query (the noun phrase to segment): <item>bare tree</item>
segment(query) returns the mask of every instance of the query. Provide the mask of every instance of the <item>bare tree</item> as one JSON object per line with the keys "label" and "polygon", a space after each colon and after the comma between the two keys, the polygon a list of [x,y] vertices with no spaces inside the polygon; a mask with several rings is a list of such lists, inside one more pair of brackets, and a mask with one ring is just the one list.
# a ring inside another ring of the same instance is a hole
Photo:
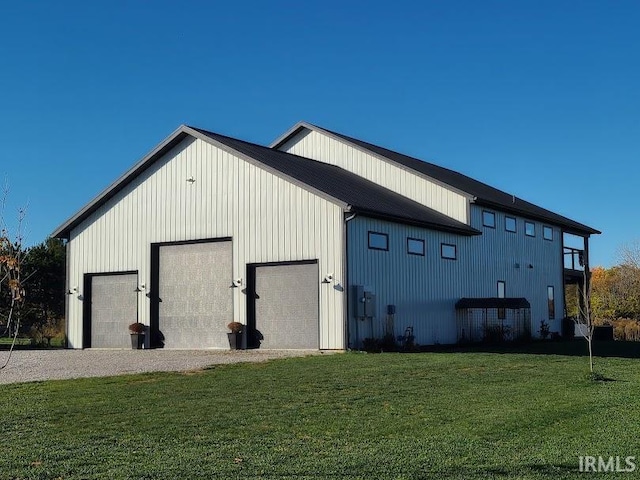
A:
{"label": "bare tree", "polygon": [[0,294],[6,287],[9,297],[9,308],[6,314],[5,333],[14,334],[8,357],[0,370],[7,366],[14,348],[20,327],[20,319],[17,313],[24,300],[25,294],[22,279],[22,266],[24,254],[23,245],[23,227],[27,209],[19,209],[15,232],[12,235],[4,216],[8,194],[8,188],[5,184],[3,195],[0,201]]}
{"label": "bare tree", "polygon": [[589,273],[586,268],[583,273],[583,285],[580,292],[580,298],[578,302],[578,306],[579,316],[573,320],[579,327],[584,337],[588,344],[590,372],[593,373],[593,350],[592,346],[594,330],[594,324],[591,312],[590,297],[591,299],[591,285],[589,281]]}
{"label": "bare tree", "polygon": [[629,267],[640,270],[640,239],[636,239],[619,247],[617,254],[619,261],[620,265]]}

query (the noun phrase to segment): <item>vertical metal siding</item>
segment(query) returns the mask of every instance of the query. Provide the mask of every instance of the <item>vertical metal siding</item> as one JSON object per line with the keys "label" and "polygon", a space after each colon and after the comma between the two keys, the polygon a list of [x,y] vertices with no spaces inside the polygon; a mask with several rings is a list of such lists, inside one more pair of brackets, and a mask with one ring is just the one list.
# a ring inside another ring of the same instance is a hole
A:
{"label": "vertical metal siding", "polygon": [[468,223],[468,199],[459,193],[437,183],[428,180],[415,173],[406,170],[319,132],[304,130],[279,148],[283,151],[339,166],[414,200],[433,209],[464,223]]}
{"label": "vertical metal siding", "polygon": [[[497,297],[497,281],[506,281],[506,297],[526,297],[531,304],[531,330],[534,335],[538,335],[541,319],[549,322],[552,331],[559,331],[563,309],[561,293],[563,277],[562,266],[559,261],[561,245],[560,229],[554,226],[554,241],[542,239],[542,224],[535,221],[537,237],[532,238],[524,235],[524,219],[517,218],[517,234],[504,231],[504,214],[496,211],[496,229],[482,227],[482,208],[471,206],[472,226],[484,232],[481,236],[468,237],[360,217],[348,223],[348,245],[349,285],[369,285],[376,295],[378,317],[374,322],[374,336],[382,336],[382,324],[386,317],[386,305],[396,305],[395,335],[401,335],[407,326],[413,326],[417,342],[421,344],[456,343],[456,325],[455,302],[463,297]],[[389,234],[389,251],[369,250],[367,244],[367,231],[375,231]],[[425,256],[408,255],[406,243],[407,237],[425,239]],[[547,286],[554,286],[556,293],[555,320],[549,321],[547,311]],[[440,255],[440,243],[454,244],[457,248],[457,260],[442,259]],[[349,305],[350,342],[353,346],[355,328],[351,301]],[[366,325],[359,320],[358,328],[361,332]]]}
{"label": "vertical metal siding", "polygon": [[[79,296],[70,296],[68,322],[70,346],[78,348],[82,343],[82,274],[131,270],[139,270],[139,281],[147,287],[140,294],[139,320],[149,325],[149,299],[145,296],[150,286],[150,243],[225,237],[233,237],[233,279],[240,277],[246,280],[246,264],[254,263],[318,259],[320,281],[328,273],[333,273],[338,283],[343,282],[342,247],[342,208],[248,162],[202,141],[190,138],[182,142],[164,156],[71,232],[69,244],[69,288],[78,287]],[[331,285],[320,284],[320,349],[344,349],[343,303],[345,294]],[[246,322],[246,298],[241,287],[234,290],[233,307],[237,321]],[[196,179],[194,183],[186,182],[189,177]]]}

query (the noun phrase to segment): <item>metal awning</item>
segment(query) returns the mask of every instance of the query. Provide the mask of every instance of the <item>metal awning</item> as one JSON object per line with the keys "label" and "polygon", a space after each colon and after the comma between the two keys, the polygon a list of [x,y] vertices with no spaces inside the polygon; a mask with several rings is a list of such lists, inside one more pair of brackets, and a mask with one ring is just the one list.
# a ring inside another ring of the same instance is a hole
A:
{"label": "metal awning", "polygon": [[530,303],[524,298],[461,298],[455,305],[455,309],[465,309],[480,308],[484,309],[493,308],[519,309],[530,308]]}

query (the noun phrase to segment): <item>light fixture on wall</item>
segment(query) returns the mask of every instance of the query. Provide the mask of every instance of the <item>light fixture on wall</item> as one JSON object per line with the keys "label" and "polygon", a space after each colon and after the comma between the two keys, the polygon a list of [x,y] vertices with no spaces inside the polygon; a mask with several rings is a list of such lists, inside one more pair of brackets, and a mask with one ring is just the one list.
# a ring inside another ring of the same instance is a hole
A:
{"label": "light fixture on wall", "polygon": [[529,264],[528,267],[529,269],[533,269],[535,267],[531,264]]}
{"label": "light fixture on wall", "polygon": [[242,281],[243,281],[242,277],[238,277],[238,278],[232,281],[231,289],[232,288],[237,288],[241,286],[242,286]]}
{"label": "light fixture on wall", "polygon": [[145,284],[139,284],[134,291],[138,293],[139,293],[145,290]]}
{"label": "light fixture on wall", "polygon": [[191,176],[185,180],[187,181],[187,182],[191,184],[195,183],[195,178],[194,180],[193,176]]}
{"label": "light fixture on wall", "polygon": [[78,292],[78,287],[72,287],[74,288],[70,289],[66,292],[68,296],[69,295],[72,295]]}
{"label": "light fixture on wall", "polygon": [[330,273],[326,275],[325,276],[323,280],[322,283],[332,283],[334,279],[333,273]]}

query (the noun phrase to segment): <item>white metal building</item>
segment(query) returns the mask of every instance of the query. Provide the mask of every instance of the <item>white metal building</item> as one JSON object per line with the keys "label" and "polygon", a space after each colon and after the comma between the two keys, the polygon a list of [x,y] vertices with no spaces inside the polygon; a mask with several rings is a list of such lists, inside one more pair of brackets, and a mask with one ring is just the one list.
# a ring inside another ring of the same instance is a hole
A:
{"label": "white metal building", "polygon": [[227,348],[226,326],[232,319],[248,325],[250,347],[343,349],[360,345],[364,338],[380,336],[391,329],[395,337],[411,327],[418,343],[453,343],[460,339],[459,318],[455,305],[462,298],[523,298],[530,304],[531,331],[535,334],[540,320],[547,320],[557,332],[564,308],[563,283],[579,276],[581,267],[564,268],[563,232],[585,237],[585,249],[574,252],[588,266],[588,236],[599,232],[452,171],[305,123],[298,123],[269,148],[183,125],[150,153],[52,234],[67,239],[67,336],[71,348],[126,348],[129,324],[138,320],[148,326],[147,347],[184,348]]}

